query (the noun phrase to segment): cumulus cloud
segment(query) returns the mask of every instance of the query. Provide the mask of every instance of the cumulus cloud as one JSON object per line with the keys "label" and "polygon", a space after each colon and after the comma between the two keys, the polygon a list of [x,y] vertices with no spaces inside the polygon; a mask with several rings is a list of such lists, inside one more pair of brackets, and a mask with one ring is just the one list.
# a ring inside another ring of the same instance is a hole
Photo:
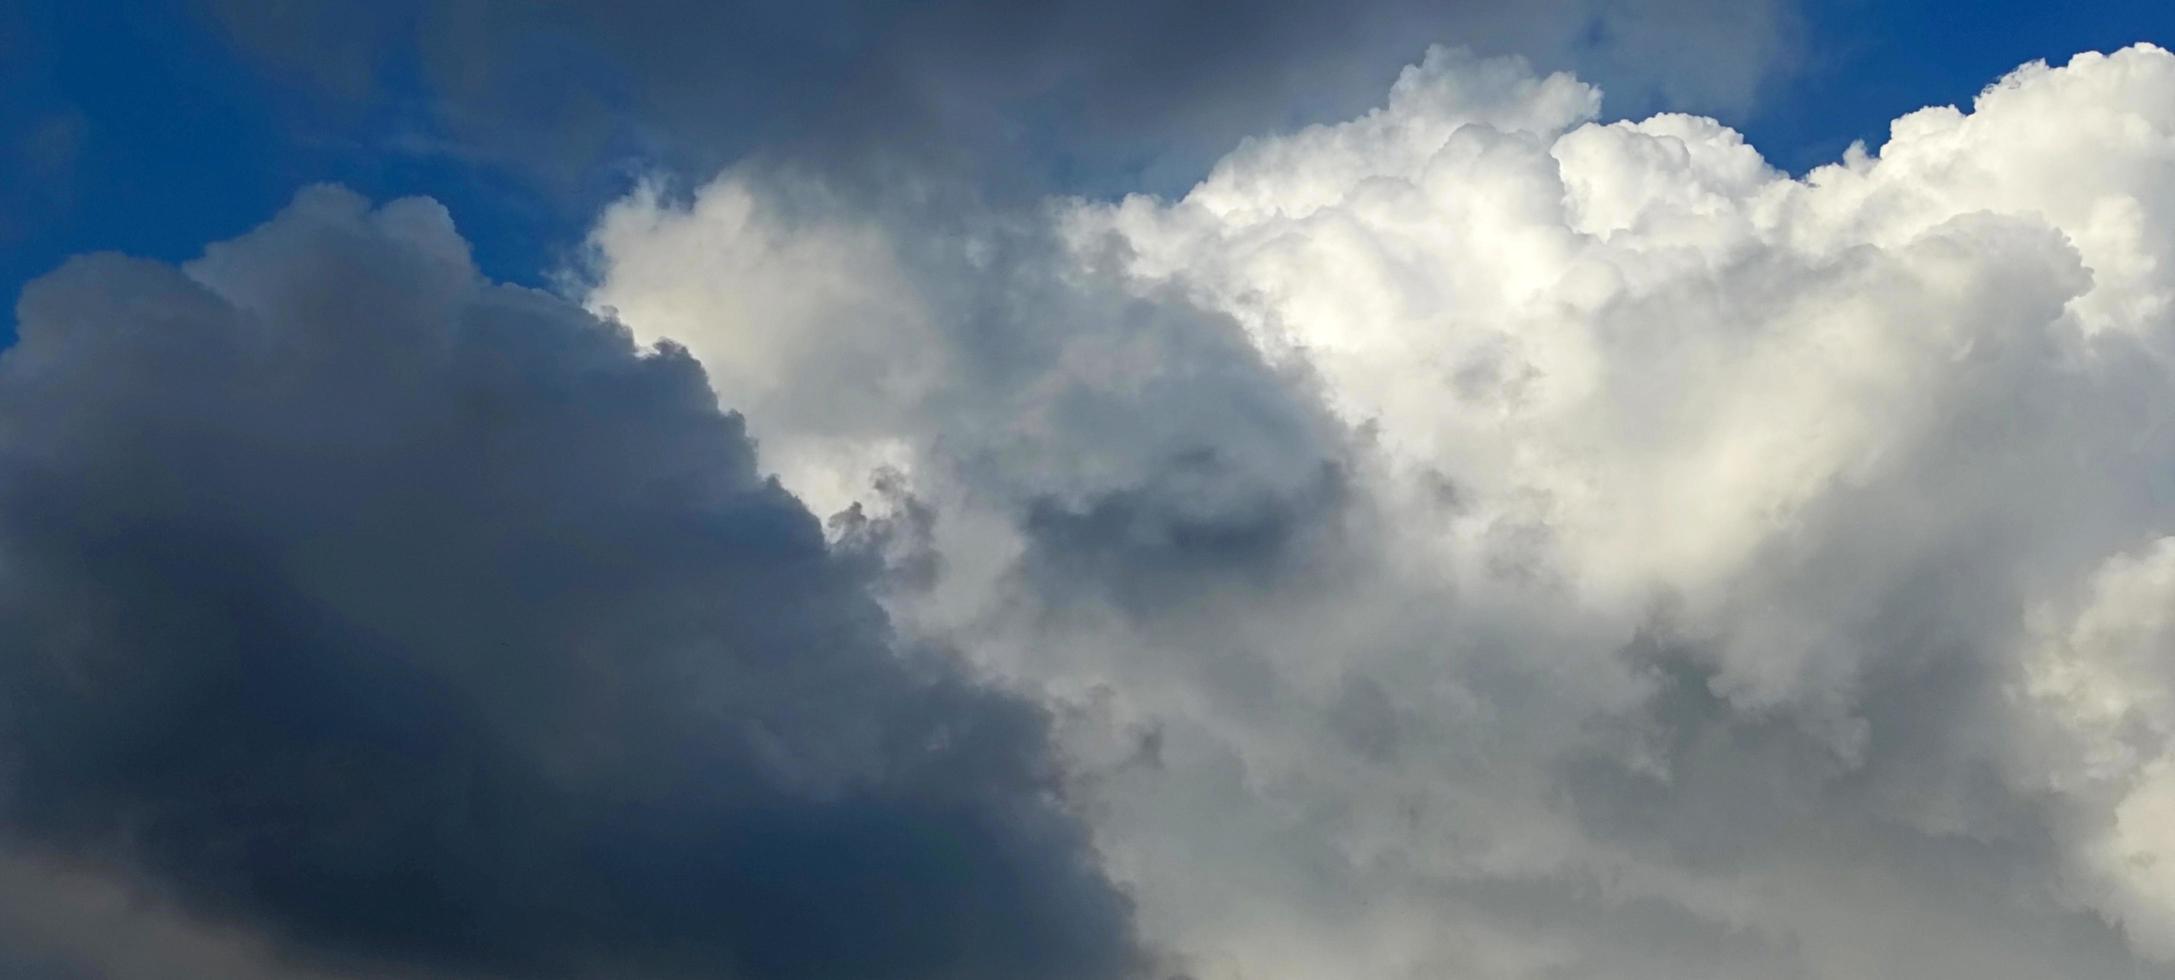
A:
{"label": "cumulus cloud", "polygon": [[1064,801],[1042,708],[979,684],[948,654],[898,635],[870,593],[880,553],[827,545],[819,521],[758,468],[754,448],[682,348],[637,346],[623,328],[549,295],[483,281],[442,208],[413,198],[374,209],[345,190],[315,188],[270,222],[180,268],[108,255],[80,258],[25,290],[18,343],[0,358],[0,748],[0,930],[32,976],[178,976],[1120,977],[1139,966],[1129,912]]}
{"label": "cumulus cloud", "polygon": [[1440,48],[1404,72],[1380,107],[1350,120],[1245,140],[1183,196],[1051,201],[1033,217],[865,209],[806,179],[743,166],[682,200],[644,191],[598,223],[593,305],[615,309],[639,336],[683,341],[725,384],[786,483],[856,524],[904,514],[919,560],[884,600],[910,633],[951,643],[1050,704],[1113,871],[1138,897],[1142,927],[1209,978],[1696,976],[2122,977],[2175,975],[2175,888],[2169,882],[2169,534],[2175,531],[2175,238],[2175,55],[2143,46],[2015,71],[1965,109],[1930,108],[1896,120],[1888,143],[1793,179],[1713,119],[1674,114],[1603,124],[1592,84]]}

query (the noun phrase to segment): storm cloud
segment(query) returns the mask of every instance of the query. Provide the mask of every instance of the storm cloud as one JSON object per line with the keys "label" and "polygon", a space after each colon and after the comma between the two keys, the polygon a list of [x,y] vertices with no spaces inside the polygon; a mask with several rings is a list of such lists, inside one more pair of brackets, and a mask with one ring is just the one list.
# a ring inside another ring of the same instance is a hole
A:
{"label": "storm cloud", "polygon": [[[1085,833],[1067,810],[1041,707],[982,687],[947,653],[900,638],[870,593],[876,558],[827,544],[819,521],[758,468],[755,447],[682,348],[636,346],[625,329],[546,294],[482,281],[442,208],[420,199],[372,207],[348,192],[316,187],[269,223],[180,268],[110,255],[83,257],[29,287],[19,309],[21,340],[0,359],[0,810],[0,834],[26,867],[82,877],[242,937],[264,963],[451,976],[1122,978],[1140,964],[1126,899],[1103,876]],[[59,946],[24,962],[93,962],[71,930],[49,925],[26,933]]]}
{"label": "storm cloud", "polygon": [[[935,3],[841,0],[717,4],[698,0],[413,3],[308,5],[206,0],[208,16],[281,78],[300,80],[334,105],[371,113],[392,105],[417,132],[453,150],[563,183],[601,163],[639,162],[699,180],[751,151],[829,173],[845,184],[911,185],[965,175],[982,195],[1009,196],[1051,187],[1127,190],[1142,180],[1176,190],[1241,137],[1363,110],[1398,69],[1431,40],[1588,66],[1627,102],[1713,111],[1744,109],[1773,77],[1789,72],[1797,36],[1794,5],[1776,0],[1530,3],[1416,0],[1231,2],[941,0]],[[1689,63],[1673,55],[1694,37],[1710,55]]]}
{"label": "storm cloud", "polygon": [[486,282],[441,206],[313,187],[268,224],[178,266],[106,255],[79,258],[26,290],[0,389],[0,971],[39,977],[453,980],[555,976],[763,980],[1526,980],[2175,978],[2175,189],[2175,55],[2149,44],[2015,67],[1969,101],[1894,118],[1885,141],[1798,173],[1719,120],[1791,68],[1791,3],[1005,3],[256,5],[212,0],[192,8],[329,116],[352,111],[440,162],[552,186],[593,221],[549,293]]}

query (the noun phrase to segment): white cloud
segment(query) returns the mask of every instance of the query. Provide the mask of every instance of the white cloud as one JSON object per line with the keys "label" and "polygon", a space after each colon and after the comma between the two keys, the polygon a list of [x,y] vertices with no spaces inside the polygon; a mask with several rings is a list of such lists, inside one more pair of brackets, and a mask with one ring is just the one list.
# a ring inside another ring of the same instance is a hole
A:
{"label": "white cloud", "polygon": [[857,212],[812,186],[752,170],[726,173],[683,206],[638,194],[599,224],[597,305],[613,306],[639,334],[687,343],[792,486],[822,505],[867,498],[868,472],[889,465],[936,514],[929,542],[943,571],[893,599],[901,619],[1061,705],[1108,854],[1137,890],[1144,925],[1206,980],[1364,976],[2130,976],[2175,961],[2175,893],[2160,825],[2175,808],[2175,641],[2164,539],[2175,521],[2175,55],[2145,46],[2012,73],[1963,110],[1932,108],[1898,119],[1888,144],[1793,180],[1715,121],[1678,115],[1600,124],[1597,92],[1572,78],[1438,50],[1401,77],[1384,107],[1350,122],[1247,141],[1182,200],[1053,201],[1038,215]]}
{"label": "white cloud", "polygon": [[2083,597],[2069,616],[2052,603],[2035,609],[2029,619],[2029,642],[2010,690],[2027,713],[2020,750],[2011,759],[2020,780],[2061,800],[2078,836],[2079,893],[2120,919],[2143,946],[2164,960],[2175,957],[2175,780],[2175,536],[2152,543],[2139,553],[2114,555],[2089,577]]}

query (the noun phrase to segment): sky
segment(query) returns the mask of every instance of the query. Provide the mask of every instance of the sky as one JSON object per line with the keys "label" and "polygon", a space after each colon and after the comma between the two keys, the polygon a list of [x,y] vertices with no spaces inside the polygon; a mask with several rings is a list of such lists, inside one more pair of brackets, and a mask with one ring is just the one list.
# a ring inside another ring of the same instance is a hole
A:
{"label": "sky", "polygon": [[[832,123],[807,122],[846,103],[881,104],[859,85],[888,24],[916,5],[865,3],[720,5],[664,2],[633,6],[610,43],[567,42],[582,77],[520,109],[489,137],[470,131],[446,105],[462,98],[425,67],[416,4],[322,4],[274,17],[271,5],[213,0],[132,0],[87,4],[30,1],[0,13],[0,119],[11,145],[0,165],[0,280],[10,295],[80,251],[115,250],[178,262],[259,222],[304,185],[335,181],[376,198],[425,194],[453,208],[486,273],[499,280],[541,285],[571,257],[595,212],[645,176],[699,183],[725,163]],[[1231,80],[1222,87],[1189,76],[1185,111],[1172,125],[1112,123],[1085,138],[1059,132],[1064,112],[1038,112],[1021,101],[1088,103],[1131,67],[1067,67],[1023,83],[1030,98],[994,93],[1004,118],[962,122],[1038,145],[1025,156],[994,154],[1033,192],[1183,192],[1216,156],[1243,137],[1360,111],[1432,42],[1528,56],[1545,68],[1596,71],[1612,85],[1608,116],[1633,116],[1664,108],[1710,113],[1750,137],[1777,167],[1796,173],[1836,160],[1854,139],[1878,146],[1891,119],[1924,105],[1959,104],[2017,64],[2169,37],[2175,14],[2146,0],[2061,4],[2006,0],[1964,8],[1931,0],[1753,3],[1750,32],[1720,30],[1704,40],[1733,49],[1719,78],[1664,97],[1660,81],[1707,72],[1710,53],[1659,42],[1630,66],[1592,53],[1625,28],[1571,12],[1560,29],[1508,24],[1485,3],[1374,2],[1386,26],[1340,56],[1333,33],[1315,49],[1281,36],[1272,16],[1206,2],[1196,23],[1172,23],[1167,46],[1142,44],[1146,78],[1201,60]],[[960,34],[1034,33],[1036,44],[1064,46],[1030,21],[1065,4],[953,4],[958,19],[911,41],[925,60],[988,58]],[[577,161],[538,161],[539,145],[564,131],[561,115],[628,114],[618,142],[582,150]],[[686,90],[662,107],[644,97],[647,31],[676,32],[706,9],[654,83]],[[1244,105],[1219,124],[1217,103],[1272,79],[1271,105]],[[480,86],[524,86],[544,67],[479,68]],[[1337,4],[1293,3],[1294,9],[1330,22],[1357,21]],[[1313,92],[1308,70],[1326,66],[1333,83]],[[1051,61],[1090,62],[1109,53],[1088,51]],[[1645,16],[1636,2],[1619,8],[1627,24]],[[550,4],[574,20],[583,4]],[[1103,154],[1081,145],[1097,140],[1119,148]],[[1176,127],[1206,131],[1190,142]],[[1132,44],[1122,33],[1096,43]],[[991,73],[1033,73],[1014,64]],[[1156,5],[1128,4],[1131,17]]]}
{"label": "sky", "polygon": [[2175,53],[2175,8],[2152,2],[1201,0],[119,2],[0,5],[0,769],[0,977],[9,980],[1011,980],[2175,978]]}

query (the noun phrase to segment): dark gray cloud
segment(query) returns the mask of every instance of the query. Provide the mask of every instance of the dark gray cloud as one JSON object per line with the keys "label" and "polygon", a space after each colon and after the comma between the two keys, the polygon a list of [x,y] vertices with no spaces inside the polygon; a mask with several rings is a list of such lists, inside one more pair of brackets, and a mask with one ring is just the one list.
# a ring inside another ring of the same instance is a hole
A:
{"label": "dark gray cloud", "polygon": [[[304,80],[339,106],[404,103],[456,147],[559,179],[578,178],[601,162],[660,161],[698,177],[757,147],[860,179],[896,182],[902,169],[922,174],[972,171],[985,187],[1179,188],[1242,136],[1358,111],[1432,42],[1531,55],[1548,68],[1576,65],[1633,109],[1664,100],[1677,109],[1742,110],[1766,81],[1789,68],[1795,43],[1793,6],[1783,0],[1662,0],[1529,4],[1484,0],[1114,2],[974,0],[710,3],[705,0],[278,4],[239,0],[204,0],[223,30],[285,77]],[[1703,52],[1695,64],[1675,56],[1683,49]]]}
{"label": "dark gray cloud", "polygon": [[678,348],[639,352],[624,330],[545,294],[482,282],[441,208],[413,199],[372,211],[351,193],[316,188],[269,224],[181,269],[111,256],[84,257],[29,287],[20,306],[21,342],[0,361],[0,818],[11,847],[127,879],[198,917],[247,927],[290,956],[328,968],[398,967],[512,976],[1111,978],[1137,966],[1126,900],[1103,879],[1084,834],[1063,808],[1040,710],[976,685],[945,656],[898,642],[869,592],[870,563],[828,549],[815,518],[759,469],[738,417],[720,412],[702,370]]}
{"label": "dark gray cloud", "polygon": [[[1024,545],[1015,581],[1054,606],[1116,606],[1135,616],[1193,615],[1211,595],[1288,586],[1336,553],[1351,507],[1349,451],[1305,373],[1276,367],[1251,345],[1238,322],[1175,294],[1127,298],[1108,268],[1061,276],[1060,248],[1047,228],[969,227],[979,248],[966,255],[930,247],[904,257],[916,281],[977,282],[980,287],[949,296],[933,320],[945,326],[965,384],[938,392],[922,441],[959,464],[959,477],[981,499],[1004,502]],[[1017,419],[1034,419],[1024,439]]]}
{"label": "dark gray cloud", "polygon": [[1256,474],[1236,471],[1211,448],[1176,455],[1164,468],[1139,485],[1110,489],[1073,503],[1047,496],[1028,503],[1022,525],[1034,548],[1028,555],[1030,574],[1042,577],[1041,588],[1056,596],[1094,586],[1125,607],[1142,613],[1195,601],[1199,590],[1234,581],[1249,588],[1268,588],[1305,555],[1314,538],[1328,535],[1335,526],[1343,479],[1333,464],[1324,463],[1316,481],[1293,488],[1262,483]]}

